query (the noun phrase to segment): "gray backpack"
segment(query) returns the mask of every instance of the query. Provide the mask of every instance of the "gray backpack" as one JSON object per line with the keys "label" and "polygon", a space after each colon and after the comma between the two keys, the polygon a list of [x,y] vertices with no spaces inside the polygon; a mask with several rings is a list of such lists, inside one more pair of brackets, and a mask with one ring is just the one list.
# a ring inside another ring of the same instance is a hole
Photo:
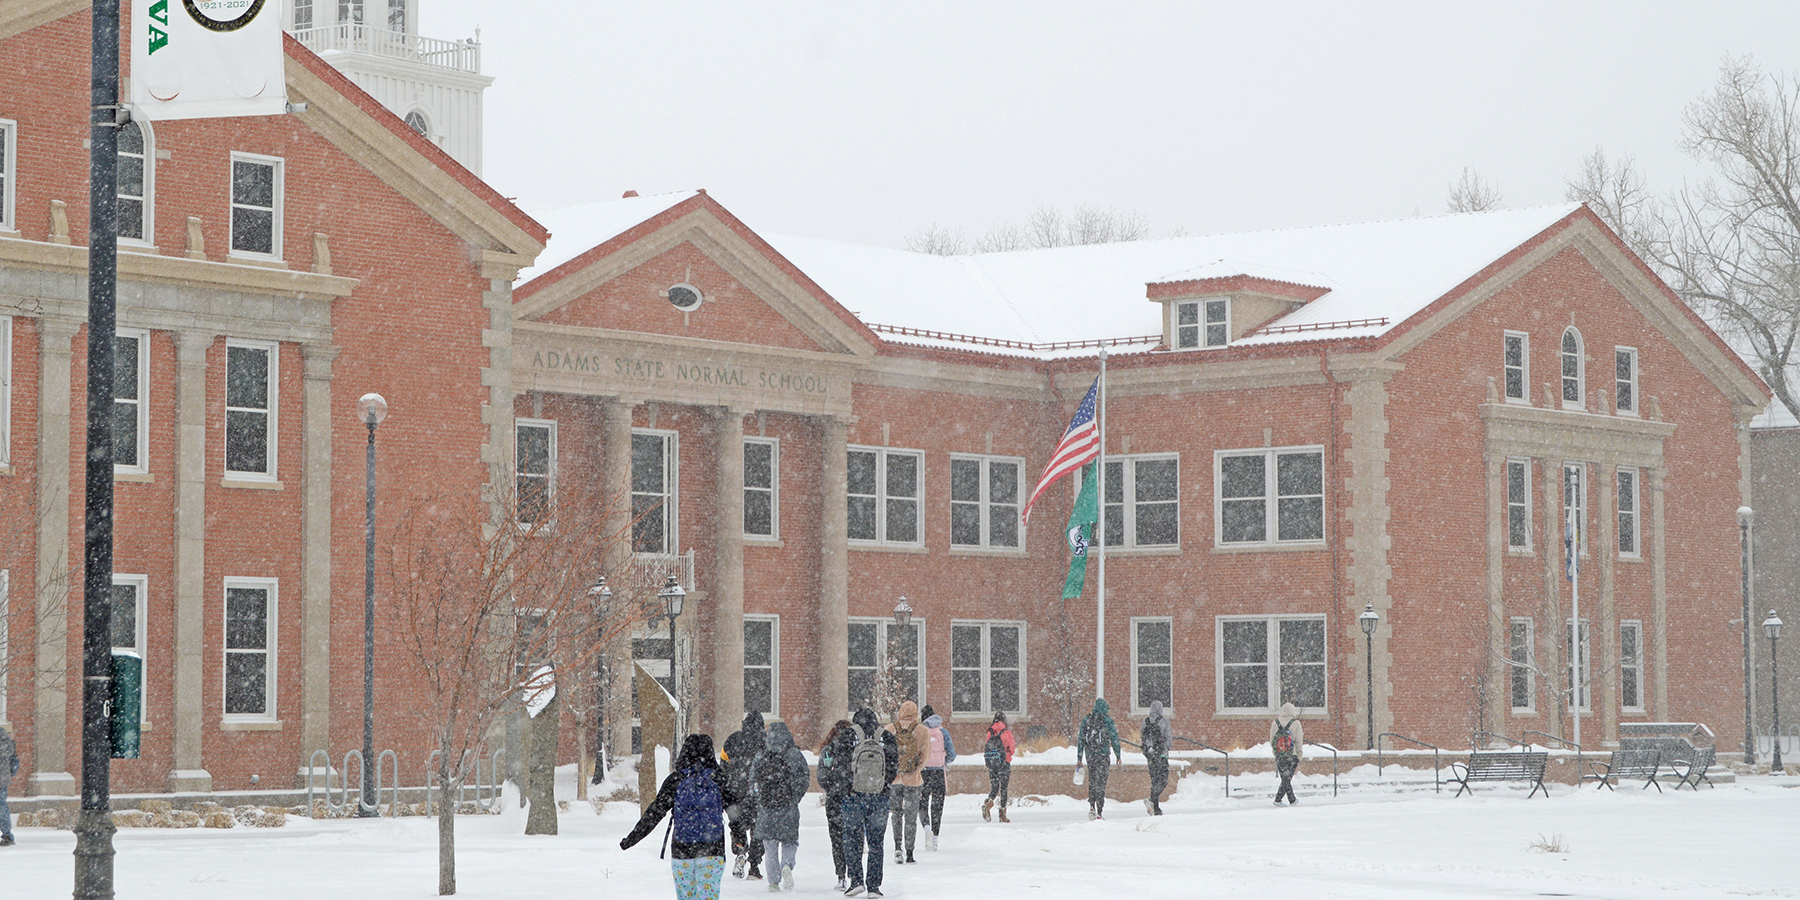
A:
{"label": "gray backpack", "polygon": [[866,735],[860,726],[852,725],[857,738],[851,754],[851,787],[854,792],[864,794],[880,794],[887,785],[886,772],[886,752],[878,731],[875,735]]}

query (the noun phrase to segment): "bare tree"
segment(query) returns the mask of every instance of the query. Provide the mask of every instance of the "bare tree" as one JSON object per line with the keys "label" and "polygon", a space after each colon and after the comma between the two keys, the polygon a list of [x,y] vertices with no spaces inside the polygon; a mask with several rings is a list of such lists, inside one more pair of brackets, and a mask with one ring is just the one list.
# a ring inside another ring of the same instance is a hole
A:
{"label": "bare tree", "polygon": [[909,250],[940,255],[959,255],[1143,240],[1151,236],[1147,217],[1139,212],[1123,213],[1110,209],[1087,205],[1078,206],[1067,216],[1054,206],[1044,204],[1032,213],[1024,223],[998,223],[971,244],[960,230],[950,230],[934,224],[908,238],[906,245]]}
{"label": "bare tree", "polygon": [[1609,160],[1603,148],[1598,147],[1583,159],[1579,173],[1565,182],[1565,199],[1585,204],[1609,226],[1638,255],[1653,264],[1667,253],[1668,237],[1663,207],[1649,191],[1645,178],[1631,155]]}
{"label": "bare tree", "polygon": [[1074,644],[1073,631],[1067,616],[1067,601],[1062,601],[1055,643],[1049,661],[1048,675],[1043,680],[1039,690],[1049,704],[1063,735],[1072,739],[1076,733],[1076,725],[1093,693],[1093,680],[1090,660]]}
{"label": "bare tree", "polygon": [[906,249],[913,252],[944,256],[962,255],[969,252],[969,242],[960,229],[952,229],[934,224],[910,236],[906,241]]}
{"label": "bare tree", "polygon": [[1503,196],[1495,185],[1485,180],[1471,168],[1464,167],[1460,181],[1449,186],[1446,203],[1449,213],[1462,213],[1488,211],[1502,208]]}

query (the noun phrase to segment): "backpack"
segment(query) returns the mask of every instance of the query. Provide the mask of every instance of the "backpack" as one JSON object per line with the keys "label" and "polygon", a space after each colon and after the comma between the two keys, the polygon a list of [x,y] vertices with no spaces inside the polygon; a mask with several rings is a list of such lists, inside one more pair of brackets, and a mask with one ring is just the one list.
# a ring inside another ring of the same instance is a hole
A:
{"label": "backpack", "polygon": [[703,767],[685,771],[677,785],[672,818],[674,841],[685,843],[701,843],[721,840],[723,835],[721,820],[723,814],[721,790],[711,771]]}
{"label": "backpack", "polygon": [[916,770],[922,765],[923,761],[925,748],[919,745],[914,731],[909,729],[905,730],[896,727],[896,731],[899,765],[899,770],[909,772]]}
{"label": "backpack", "polygon": [[1293,759],[1296,755],[1296,742],[1289,730],[1294,720],[1290,720],[1286,722],[1278,722],[1276,732],[1272,740],[1272,747],[1277,758],[1284,759]]}
{"label": "backpack", "polygon": [[1005,749],[1002,737],[1003,731],[995,731],[990,728],[989,735],[984,750],[984,758],[986,763],[990,765],[997,765],[1005,761]]}
{"label": "backpack", "polygon": [[759,806],[773,808],[778,808],[791,805],[793,801],[789,794],[789,780],[784,755],[765,754],[758,757],[754,765],[754,777]]}
{"label": "backpack", "polygon": [[860,726],[853,726],[856,738],[851,757],[851,787],[854,792],[864,794],[880,794],[887,787],[885,748],[878,732],[873,735],[865,734]]}
{"label": "backpack", "polygon": [[1140,735],[1141,747],[1146,756],[1161,756],[1166,755],[1167,748],[1164,744],[1162,729],[1159,724],[1147,722]]}

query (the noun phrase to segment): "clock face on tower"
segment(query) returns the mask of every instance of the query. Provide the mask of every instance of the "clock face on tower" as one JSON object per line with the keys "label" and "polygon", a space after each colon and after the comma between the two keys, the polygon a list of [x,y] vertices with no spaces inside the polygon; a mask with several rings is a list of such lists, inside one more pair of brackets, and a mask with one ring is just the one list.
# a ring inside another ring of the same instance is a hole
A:
{"label": "clock face on tower", "polygon": [[182,0],[189,17],[203,27],[216,32],[232,32],[244,27],[254,20],[264,7],[266,0]]}

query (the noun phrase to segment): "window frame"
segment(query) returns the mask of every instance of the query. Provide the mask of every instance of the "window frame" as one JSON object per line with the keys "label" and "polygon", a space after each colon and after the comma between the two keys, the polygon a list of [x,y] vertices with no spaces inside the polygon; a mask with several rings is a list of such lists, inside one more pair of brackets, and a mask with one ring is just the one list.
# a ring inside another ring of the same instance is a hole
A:
{"label": "window frame", "polygon": [[[1620,621],[1620,650],[1619,655],[1620,677],[1620,697],[1621,711],[1628,713],[1646,713],[1643,658],[1645,653],[1643,624],[1641,620],[1629,619]],[[1636,652],[1635,656],[1626,656],[1624,635],[1628,632],[1635,633]],[[1636,703],[1629,702],[1628,688],[1635,688]]]}
{"label": "window frame", "polygon": [[[142,176],[141,195],[125,195],[121,190],[117,196],[120,201],[134,200],[141,204],[139,225],[142,237],[125,237],[122,221],[116,240],[121,243],[134,246],[150,247],[155,245],[155,218],[154,213],[155,193],[155,147],[149,119],[134,115],[124,127],[136,127],[142,139],[141,165]],[[121,160],[140,154],[130,154],[122,150],[117,154]]]}
{"label": "window frame", "polygon": [[[1615,346],[1614,385],[1614,409],[1619,415],[1640,416],[1639,365],[1639,352],[1637,348],[1625,346]],[[1618,371],[1621,362],[1627,363],[1629,371],[1625,377],[1621,378]],[[1628,403],[1619,401],[1628,394],[1630,398]]]}
{"label": "window frame", "polygon": [[[1318,667],[1323,682],[1320,693],[1323,703],[1319,706],[1297,706],[1302,715],[1329,715],[1332,697],[1331,636],[1327,614],[1295,614],[1284,613],[1256,615],[1215,615],[1214,663],[1216,715],[1264,717],[1275,713],[1283,705],[1281,667],[1285,665],[1305,665]],[[1237,667],[1259,665],[1273,668],[1273,677],[1265,677],[1269,704],[1265,707],[1239,707],[1226,705],[1226,669],[1227,665]],[[1259,621],[1266,623],[1267,657],[1262,663],[1227,663],[1224,644],[1225,627],[1227,622]],[[1318,622],[1321,633],[1321,653],[1317,662],[1284,663],[1280,657],[1280,623],[1286,621]]]}
{"label": "window frame", "polygon": [[[237,151],[231,151],[227,175],[228,219],[227,257],[280,261],[284,258],[283,225],[285,197],[285,158]],[[239,164],[268,166],[272,169],[271,207],[254,206],[239,201],[236,190],[236,169]],[[270,247],[267,251],[239,248],[236,211],[240,209],[266,211],[271,215]]]}
{"label": "window frame", "polygon": [[[1131,702],[1134,715],[1148,715],[1149,705],[1140,702],[1143,698],[1141,692],[1143,671],[1147,668],[1160,668],[1166,670],[1167,697],[1162,698],[1164,715],[1172,715],[1174,707],[1174,689],[1176,683],[1173,677],[1174,639],[1173,616],[1135,616],[1130,619],[1131,627]],[[1141,659],[1143,638],[1141,628],[1145,625],[1162,625],[1167,629],[1168,657],[1167,662],[1146,662]]]}
{"label": "window frame", "polygon": [[[515,473],[515,522],[522,527],[536,527],[552,525],[555,520],[555,501],[558,476],[558,424],[556,420],[520,417],[515,419],[514,465]],[[520,433],[527,429],[538,429],[546,432],[546,471],[542,473],[526,472],[519,450]],[[525,519],[526,505],[526,492],[521,483],[526,479],[542,480],[543,484],[542,521]]]}
{"label": "window frame", "polygon": [[[951,453],[950,460],[951,488],[949,494],[950,514],[949,531],[951,547],[961,551],[1021,552],[1026,545],[1025,526],[1019,521],[1026,488],[1024,483],[1025,465],[1023,457],[983,454]],[[958,462],[979,465],[978,498],[974,500],[959,500],[955,498],[956,472]],[[977,506],[980,539],[978,543],[958,542],[956,532],[956,511],[959,506]],[[1009,504],[992,500],[993,468],[998,465],[1011,465],[1014,470],[1014,500]],[[996,509],[1017,526],[1014,535],[1015,541],[1011,545],[994,543],[993,531]]]}
{"label": "window frame", "polygon": [[148,578],[146,574],[127,574],[115,572],[112,577],[112,588],[131,587],[134,591],[134,644],[129,646],[112,643],[111,650],[126,649],[137,653],[143,663],[139,687],[140,726],[148,722],[147,689],[149,682],[149,657],[147,645],[147,606]]}
{"label": "window frame", "polygon": [[[851,493],[847,483],[847,544],[852,547],[894,547],[921,548],[925,546],[924,502],[926,477],[926,453],[920,449],[851,445],[846,448],[846,474],[848,475],[850,454],[871,453],[876,458],[874,494]],[[915,493],[909,497],[888,494],[889,459],[899,456],[911,457],[915,462]],[[888,520],[890,503],[911,502],[914,513],[913,519],[915,535],[913,540],[892,540],[888,538],[889,525]],[[854,516],[849,515],[848,504],[855,499],[868,499],[874,502],[874,538],[860,538],[849,535],[849,528],[854,527]]]}
{"label": "window frame", "polygon": [[17,135],[19,126],[16,120],[0,118],[0,231],[11,233],[17,232],[16,202],[18,175]]}
{"label": "window frame", "polygon": [[[1213,475],[1214,479],[1214,547],[1234,549],[1285,547],[1325,546],[1329,536],[1326,530],[1327,519],[1324,500],[1330,480],[1325,465],[1324,445],[1297,445],[1284,447],[1223,449],[1214,451]],[[1252,497],[1224,497],[1224,462],[1227,458],[1264,456],[1264,492],[1261,496],[1264,510],[1264,539],[1260,541],[1228,541],[1224,539],[1225,531],[1224,514],[1227,501],[1244,502]],[[1284,499],[1304,499],[1316,496],[1309,494],[1279,495],[1279,462],[1281,456],[1312,454],[1318,456],[1320,471],[1319,515],[1319,537],[1283,540],[1280,536],[1280,501]]]}
{"label": "window frame", "polygon": [[[128,400],[120,398],[116,389],[117,380],[115,376],[114,404],[116,421],[120,405],[128,403],[135,405],[136,440],[133,447],[137,462],[133,464],[114,463],[114,474],[144,475],[149,473],[149,404],[147,394],[150,386],[149,375],[149,363],[151,334],[148,330],[131,328],[116,328],[116,338],[128,338],[137,342],[136,379],[137,389],[136,396]],[[114,454],[117,458],[118,444],[115,428]],[[115,361],[119,358],[117,354],[118,344],[115,344]]]}
{"label": "window frame", "polygon": [[[662,453],[663,489],[662,493],[640,492],[637,488],[635,471],[636,457],[635,445],[632,452],[631,488],[633,528],[631,540],[632,553],[639,557],[676,557],[680,555],[679,526],[680,480],[679,475],[679,433],[672,430],[644,428],[631,428],[633,443],[639,437],[654,437],[662,440]],[[636,502],[639,496],[659,496],[664,498],[661,505],[661,513],[663,528],[663,548],[658,550],[639,550],[637,526],[640,519],[636,511]]]}
{"label": "window frame", "polygon": [[[1642,508],[1641,470],[1637,467],[1619,466],[1615,472],[1615,501],[1618,520],[1617,534],[1618,556],[1624,559],[1642,559]],[[1630,549],[1625,548],[1628,538],[1631,544]]]}
{"label": "window frame", "polygon": [[[881,659],[889,642],[889,631],[896,626],[891,617],[865,617],[851,616],[846,623],[846,638],[850,627],[873,625],[876,629],[876,642],[877,664],[873,666],[846,665],[846,685],[850,683],[849,673],[858,670],[866,670],[878,673]],[[924,617],[914,615],[908,626],[915,634],[915,655],[913,668],[915,673],[915,689],[913,697],[917,703],[926,695],[926,630]],[[849,703],[855,704],[862,702],[852,691],[848,696]]]}
{"label": "window frame", "polygon": [[[278,721],[279,631],[279,582],[277,578],[253,577],[225,577],[222,586],[221,670],[221,711],[223,723],[242,722],[261,723]],[[230,593],[233,589],[266,590],[264,648],[260,651],[265,661],[264,711],[260,713],[229,713],[230,693],[230,656],[235,653],[242,654],[257,651],[230,648]]]}
{"label": "window frame", "polygon": [[[1179,452],[1108,455],[1103,462],[1107,468],[1117,463],[1121,468],[1121,500],[1115,504],[1107,496],[1107,470],[1103,469],[1097,474],[1101,481],[1098,492],[1101,539],[1105,541],[1111,536],[1109,512],[1116,507],[1121,513],[1121,540],[1117,543],[1105,543],[1106,552],[1128,552],[1136,550],[1160,550],[1179,549],[1182,535],[1181,504],[1181,461]],[[1172,461],[1175,465],[1175,486],[1172,499],[1141,501],[1137,499],[1137,465],[1146,462]],[[1146,544],[1138,541],[1139,506],[1174,504],[1175,539],[1169,543]],[[1077,490],[1082,476],[1077,474]]]}
{"label": "window frame", "polygon": [[[1502,367],[1502,397],[1506,403],[1530,405],[1530,335],[1526,332],[1505,329],[1503,334]],[[1515,339],[1518,345],[1519,364],[1515,367],[1509,363],[1507,356]],[[1515,368],[1518,372],[1518,392],[1514,393],[1509,375]]]}
{"label": "window frame", "polygon": [[[1507,546],[1510,551],[1530,553],[1533,548],[1533,534],[1531,514],[1531,459],[1508,458],[1506,462],[1505,488]],[[1514,542],[1515,530],[1523,532],[1523,542]],[[1517,476],[1518,500],[1514,498],[1515,472]]]}
{"label": "window frame", "polygon": [[[743,536],[746,541],[780,541],[780,442],[778,438],[758,436],[746,436],[743,440],[744,464],[744,512],[745,518]],[[767,487],[750,485],[748,478],[750,467],[749,452],[752,445],[768,447],[770,482]],[[748,522],[750,494],[767,494],[769,498],[769,533],[763,534],[750,531]]]}
{"label": "window frame", "polygon": [[[222,443],[225,477],[234,480],[275,482],[279,477],[279,456],[280,344],[276,342],[230,338],[226,340],[225,393],[222,399],[226,411],[225,439]],[[234,407],[230,405],[230,356],[232,348],[260,351],[267,355],[266,380],[266,409],[258,410],[252,407]],[[267,467],[262,471],[232,469],[231,459],[230,420],[232,412],[247,413],[263,412],[267,417],[265,454]]]}
{"label": "window frame", "polygon": [[[751,669],[767,669],[769,673],[769,709],[761,710],[765,716],[775,720],[780,718],[780,615],[746,614],[743,618],[744,627],[748,629],[752,624],[767,625],[770,630],[770,659],[767,665],[752,666],[746,654],[744,664],[744,692],[746,713],[752,709],[749,700],[750,692],[748,680]],[[742,645],[747,649],[751,645],[747,631]]]}
{"label": "window frame", "polygon": [[[1559,350],[1559,366],[1561,407],[1568,410],[1586,410],[1585,381],[1585,342],[1579,329],[1572,325],[1564,329]],[[1575,345],[1572,352],[1567,345],[1572,338]],[[1574,398],[1570,397],[1572,387]],[[1575,372],[1570,373],[1571,366]]]}
{"label": "window frame", "polygon": [[[1536,715],[1536,698],[1535,625],[1532,616],[1514,616],[1509,621],[1508,638],[1509,702],[1512,715]],[[1517,705],[1521,686],[1524,692],[1526,705]]]}
{"label": "window frame", "polygon": [[[978,718],[991,719],[996,711],[1005,711],[1011,720],[1021,721],[1029,715],[1028,690],[1028,623],[1023,620],[977,619],[952,619],[950,635],[951,719],[974,720]],[[1017,634],[1017,667],[995,667],[993,660],[993,632],[994,628],[1014,628]],[[997,709],[993,704],[994,675],[995,671],[1017,671],[1018,709]],[[957,672],[979,672],[981,709],[958,709],[955,684]],[[956,636],[958,629],[979,629],[979,665],[974,667],[956,666]]]}

